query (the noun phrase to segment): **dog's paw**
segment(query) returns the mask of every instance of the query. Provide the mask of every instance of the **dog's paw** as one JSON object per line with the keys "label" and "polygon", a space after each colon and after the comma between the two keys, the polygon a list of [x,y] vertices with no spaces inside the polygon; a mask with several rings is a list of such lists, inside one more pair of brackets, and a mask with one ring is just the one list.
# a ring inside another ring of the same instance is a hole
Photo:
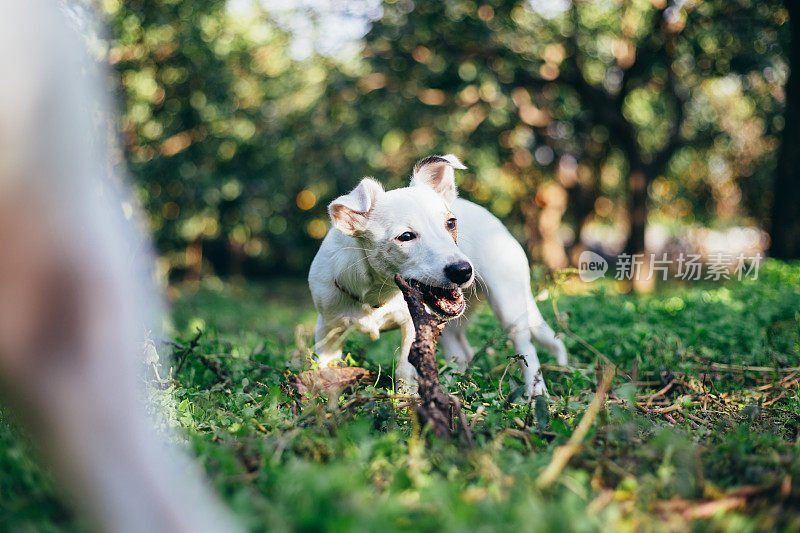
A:
{"label": "dog's paw", "polygon": [[415,383],[417,382],[411,383],[399,379],[395,381],[395,394],[403,396],[418,396],[418,385]]}
{"label": "dog's paw", "polygon": [[540,396],[544,396],[545,398],[549,398],[549,394],[546,386],[543,379],[539,379],[534,382],[526,385],[526,393],[529,398]]}
{"label": "dog's paw", "polygon": [[563,342],[560,338],[556,338],[556,351],[555,355],[558,365],[565,367],[568,365],[568,357],[566,348]]}
{"label": "dog's paw", "polygon": [[394,383],[395,385],[395,390],[398,394],[409,395],[416,395],[418,388],[418,378],[416,370],[411,364],[406,362],[405,364],[401,363],[396,370]]}

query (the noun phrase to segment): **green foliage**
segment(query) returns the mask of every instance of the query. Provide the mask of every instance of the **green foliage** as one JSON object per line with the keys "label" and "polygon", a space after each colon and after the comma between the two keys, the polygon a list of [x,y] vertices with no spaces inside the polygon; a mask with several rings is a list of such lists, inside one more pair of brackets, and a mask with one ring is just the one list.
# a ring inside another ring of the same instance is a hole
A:
{"label": "green foliage", "polygon": [[387,2],[363,41],[360,55],[291,59],[287,51],[294,36],[281,29],[271,13],[259,7],[233,14],[222,0],[189,1],[105,1],[113,30],[109,59],[121,78],[128,160],[162,252],[175,273],[209,271],[224,273],[304,272],[328,224],[325,205],[369,174],[393,186],[404,185],[414,160],[433,153],[457,152],[471,169],[458,177],[465,197],[485,205],[504,220],[518,237],[537,242],[537,213],[552,199],[536,193],[553,187],[570,195],[564,223],[577,240],[585,223],[604,224],[625,232],[630,170],[643,170],[649,186],[652,221],[667,225],[763,223],[768,209],[773,156],[782,122],[786,9],[775,3],[709,1],[668,7],[666,2],[575,2],[566,13],[547,20],[524,0],[421,2]]}
{"label": "green foliage", "polygon": [[37,463],[35,455],[35,448],[19,431],[15,431],[14,424],[4,410],[0,410],[0,531],[35,531],[49,532],[81,529],[80,525],[56,496],[52,481],[46,470]]}
{"label": "green foliage", "polygon": [[[345,345],[353,362],[378,374],[374,383],[360,386],[332,403],[323,398],[308,400],[295,415],[284,369],[294,373],[307,353],[314,313],[301,285],[222,284],[212,278],[198,285],[186,284],[176,293],[174,323],[175,382],[171,390],[152,390],[152,405],[159,408],[161,425],[183,427],[193,450],[228,503],[251,529],[287,531],[460,531],[473,530],[596,531],[613,529],[686,530],[698,503],[727,501],[724,496],[746,494],[742,508],[721,510],[694,523],[695,528],[731,531],[797,528],[800,467],[797,450],[798,381],[772,389],[786,375],[776,369],[800,366],[800,266],[771,262],[762,267],[758,281],[668,287],[653,296],[620,295],[609,287],[568,295],[569,284],[550,288],[571,330],[621,367],[609,399],[582,448],[551,488],[539,491],[534,482],[558,446],[567,441],[597,387],[596,356],[572,337],[566,337],[572,365],[568,372],[544,371],[552,395],[547,406],[504,401],[497,388],[504,369],[511,363],[503,385],[505,398],[522,383],[513,350],[486,306],[481,305],[467,335],[479,352],[471,369],[462,377],[446,364],[441,371],[448,390],[460,396],[467,418],[474,421],[475,451],[467,451],[463,440],[425,442],[412,426],[407,408],[392,398],[391,362],[400,339],[388,333],[375,343],[356,335]],[[47,474],[31,458],[31,448],[4,419],[0,425],[0,530],[51,530],[77,527],[55,497]],[[655,409],[642,409],[645,399],[677,377],[688,386],[676,384],[659,405],[678,405],[675,424]],[[688,393],[692,383],[724,402],[708,408]],[[717,369],[704,378],[712,363],[775,368],[774,372]],[[555,323],[551,298],[539,303],[549,323]],[[638,372],[637,384],[626,375]]]}

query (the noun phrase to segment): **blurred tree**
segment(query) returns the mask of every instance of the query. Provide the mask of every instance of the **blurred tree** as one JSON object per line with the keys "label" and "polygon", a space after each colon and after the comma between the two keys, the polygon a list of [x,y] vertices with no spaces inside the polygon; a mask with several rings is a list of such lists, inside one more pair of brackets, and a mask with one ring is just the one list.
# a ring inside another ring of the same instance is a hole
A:
{"label": "blurred tree", "polygon": [[328,76],[337,76],[337,66],[316,58],[296,63],[287,54],[290,37],[276,26],[265,11],[256,5],[238,17],[229,13],[225,0],[200,0],[192,3],[161,0],[106,2],[116,35],[108,58],[120,73],[126,107],[123,122],[130,166],[137,179],[140,195],[150,214],[160,250],[166,256],[173,273],[196,277],[204,267],[221,274],[256,274],[277,271],[304,271],[318,239],[325,233],[324,208],[317,199],[336,189],[336,177],[354,172],[354,164],[342,166],[334,117],[324,114],[337,104],[322,98],[329,87]]}
{"label": "blurred tree", "polygon": [[790,73],[786,87],[786,108],[782,140],[775,177],[774,194],[770,235],[771,239],[771,255],[781,259],[800,259],[800,3],[794,0],[786,0],[785,4],[789,14],[791,33],[791,47],[788,52],[788,58],[790,62]]}
{"label": "blurred tree", "polygon": [[[595,241],[613,242],[611,253],[626,247],[618,228],[630,228],[627,249],[642,250],[646,220],[679,225],[764,221],[769,210],[773,155],[782,124],[784,65],[781,44],[787,12],[779,3],[747,0],[666,3],[662,1],[542,2],[538,0],[446,0],[442,2],[388,1],[367,18],[374,19],[360,55],[294,55],[296,35],[258,2],[195,1],[153,0],[104,0],[115,34],[108,58],[121,75],[127,155],[167,266],[176,274],[195,277],[204,269],[224,274],[303,273],[328,227],[326,204],[365,175],[374,175],[391,186],[404,185],[414,160],[432,153],[456,152],[471,168],[459,176],[462,194],[494,211],[519,236],[527,239],[530,251],[555,269],[570,262],[563,245],[579,244],[588,232]],[[336,25],[316,12],[308,18],[335,34]]]}
{"label": "blurred tree", "polygon": [[[541,14],[536,2],[495,0],[477,6],[471,2],[426,3],[413,7],[403,0],[391,5],[367,36],[367,54],[376,79],[382,80],[372,104],[405,110],[396,115],[394,137],[411,140],[412,145],[399,152],[420,154],[432,149],[461,148],[468,162],[477,160],[484,181],[497,184],[488,195],[479,182],[472,194],[479,200],[502,195],[509,181],[518,181],[511,200],[525,202],[519,191],[538,191],[530,208],[522,211],[534,241],[558,238],[550,226],[558,225],[566,188],[576,236],[601,195],[600,173],[627,175],[627,215],[630,230],[625,249],[631,253],[644,251],[649,192],[658,177],[667,173],[676,153],[687,147],[685,158],[696,160],[717,153],[741,167],[750,167],[771,151],[771,125],[750,111],[731,117],[714,110],[714,94],[726,83],[736,93],[730,100],[735,106],[749,108],[754,97],[746,93],[736,74],[763,78],[762,69],[775,69],[781,53],[776,31],[763,29],[781,26],[781,8],[776,3],[734,2],[597,2],[575,1],[561,13]],[[769,120],[781,107],[771,101],[761,111]],[[504,179],[493,178],[485,167],[498,166]],[[730,154],[754,139],[742,157]],[[556,253],[550,266],[565,266]],[[753,168],[735,168],[747,175]],[[748,135],[739,127],[750,124]]]}

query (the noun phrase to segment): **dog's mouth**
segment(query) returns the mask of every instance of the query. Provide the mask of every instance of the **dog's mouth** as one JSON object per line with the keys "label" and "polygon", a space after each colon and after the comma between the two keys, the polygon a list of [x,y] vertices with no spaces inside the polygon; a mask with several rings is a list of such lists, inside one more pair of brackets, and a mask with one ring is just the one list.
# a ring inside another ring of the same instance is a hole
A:
{"label": "dog's mouth", "polygon": [[444,288],[427,285],[417,281],[410,282],[422,293],[424,303],[434,312],[446,318],[451,318],[459,316],[465,311],[466,303],[462,290],[458,288]]}

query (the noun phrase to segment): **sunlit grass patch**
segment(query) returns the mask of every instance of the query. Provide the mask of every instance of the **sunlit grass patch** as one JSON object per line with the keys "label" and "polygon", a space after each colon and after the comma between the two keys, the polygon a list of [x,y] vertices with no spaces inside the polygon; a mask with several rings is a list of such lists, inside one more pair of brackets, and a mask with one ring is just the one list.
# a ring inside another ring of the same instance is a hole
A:
{"label": "sunlit grass patch", "polygon": [[[595,393],[603,362],[574,336],[564,337],[572,360],[569,369],[558,369],[548,354],[540,353],[551,395],[545,416],[521,397],[521,373],[513,349],[487,307],[478,309],[467,334],[478,355],[465,376],[441,362],[445,387],[460,398],[476,444],[470,452],[462,439],[428,442],[414,425],[407,399],[393,394],[392,363],[400,338],[391,332],[376,342],[357,334],[347,341],[348,364],[369,369],[376,379],[345,391],[338,399],[320,398],[299,402],[287,379],[308,361],[315,315],[302,282],[263,285],[231,282],[177,288],[174,295],[173,334],[161,352],[175,354],[168,389],[153,389],[153,401],[161,405],[162,424],[180,426],[215,486],[246,524],[257,530],[449,531],[515,529],[533,530],[686,529],[692,521],[697,527],[736,531],[759,528],[796,528],[800,461],[797,451],[800,378],[800,267],[768,262],[758,282],[670,286],[650,295],[619,294],[611,285],[566,294],[551,285],[539,304],[548,323],[557,325],[552,297],[570,330],[619,367],[607,400],[578,452],[546,490],[535,485],[556,449],[569,439]],[[72,523],[23,440],[5,422],[0,426],[1,516],[8,528],[54,529]]]}

